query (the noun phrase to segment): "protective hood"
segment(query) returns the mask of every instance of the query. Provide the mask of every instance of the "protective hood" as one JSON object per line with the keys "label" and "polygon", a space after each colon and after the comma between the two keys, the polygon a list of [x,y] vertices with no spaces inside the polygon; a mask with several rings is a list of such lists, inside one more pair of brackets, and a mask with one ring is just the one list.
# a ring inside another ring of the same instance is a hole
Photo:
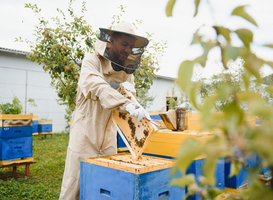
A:
{"label": "protective hood", "polygon": [[[140,36],[135,35],[135,31],[133,26],[129,23],[125,22],[121,22],[123,23],[118,24],[113,30],[109,29],[100,28],[100,40],[107,43],[103,53],[101,55],[115,65],[112,65],[115,71],[119,71],[123,70],[124,71],[128,74],[132,74],[135,70],[139,68],[140,66],[141,57],[144,52],[144,48],[148,45],[149,41],[145,38]],[[115,32],[122,33],[126,34],[135,38],[136,39],[134,47],[131,53],[123,63],[115,63],[112,59],[108,52],[108,50],[110,46],[110,39],[111,37]]]}

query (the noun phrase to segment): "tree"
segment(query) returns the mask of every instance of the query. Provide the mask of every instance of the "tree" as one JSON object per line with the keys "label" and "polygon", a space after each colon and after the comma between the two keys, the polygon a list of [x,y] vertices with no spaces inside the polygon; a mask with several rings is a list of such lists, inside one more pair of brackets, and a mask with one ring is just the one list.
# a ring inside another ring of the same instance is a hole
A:
{"label": "tree", "polygon": [[[235,88],[235,93],[238,93],[240,91],[246,91],[244,87],[244,81],[243,77],[246,73],[243,67],[243,59],[238,59],[234,62],[229,62],[229,69],[227,70],[220,66],[222,70],[216,74],[215,74],[210,77],[205,77],[201,74],[203,74],[203,70],[194,69],[194,82],[197,82],[202,85],[198,95],[200,96],[200,103],[204,102],[210,96],[216,94],[223,85],[228,80],[231,85]],[[251,91],[260,93],[263,97],[266,102],[272,103],[272,99],[267,91],[265,90],[267,86],[264,83],[265,81],[258,83],[254,77],[250,81],[249,90]],[[214,105],[213,110],[217,112],[222,112],[227,104],[233,99],[226,99],[224,98],[217,101],[216,100]],[[260,71],[260,77],[264,77],[263,67]],[[246,110],[248,107],[242,105],[242,109]],[[267,83],[268,86],[271,83]]]}
{"label": "tree", "polygon": [[[69,106],[66,110],[67,114],[65,117],[68,122],[75,108],[77,88],[77,84],[82,61],[84,57],[85,53],[90,53],[94,52],[94,43],[99,37],[99,33],[93,30],[84,18],[84,12],[87,11],[84,0],[82,4],[81,16],[79,17],[75,15],[72,4],[76,1],[70,0],[68,7],[69,16],[67,18],[63,11],[58,8],[56,9],[62,17],[57,16],[52,18],[53,25],[41,15],[41,9],[35,4],[25,4],[25,8],[30,8],[38,19],[39,23],[35,27],[34,34],[36,38],[35,42],[29,41],[28,39],[16,38],[16,41],[27,42],[30,46],[31,52],[27,55],[30,60],[44,66],[43,67],[44,71],[49,72],[52,80],[51,84],[55,89],[58,95],[60,104],[63,104]],[[145,101],[142,101],[144,108],[148,102],[153,100],[155,98],[149,96],[147,91],[148,91],[153,83],[153,79],[156,77],[155,72],[158,71],[160,59],[165,52],[166,42],[152,42],[152,34],[147,33],[150,43],[142,57],[141,67],[134,72],[136,89],[138,99],[142,99],[141,95],[145,95]],[[119,15],[113,15],[110,28],[112,28],[121,21],[122,15],[125,11],[123,6],[120,6],[121,11]],[[136,26],[142,23],[141,19],[132,23]]]}
{"label": "tree", "polygon": [[[219,130],[214,132],[214,138],[204,144],[194,139],[188,139],[181,147],[174,170],[180,170],[183,175],[181,178],[173,180],[173,184],[181,186],[188,186],[188,193],[186,196],[196,193],[200,195],[202,199],[206,198],[213,199],[221,192],[215,188],[215,177],[214,175],[216,163],[219,158],[228,157],[231,159],[231,169],[230,176],[237,174],[241,168],[246,165],[246,161],[249,155],[256,154],[262,158],[262,162],[258,164],[250,170],[248,177],[248,189],[240,192],[240,199],[272,199],[273,195],[273,181],[268,187],[258,179],[258,174],[262,168],[267,167],[273,170],[273,136],[272,132],[273,126],[273,108],[272,104],[268,104],[262,93],[249,89],[254,78],[258,84],[262,84],[263,80],[260,74],[260,69],[266,64],[273,67],[273,62],[264,60],[255,55],[252,49],[251,44],[254,36],[251,30],[244,28],[232,30],[224,26],[214,25],[208,27],[215,31],[215,38],[210,39],[201,33],[202,26],[195,32],[191,45],[195,44],[200,45],[203,49],[203,54],[192,60],[186,60],[181,63],[178,74],[178,79],[180,86],[185,93],[189,95],[191,102],[197,110],[201,112],[202,116],[202,130]],[[221,53],[222,64],[225,69],[229,69],[229,63],[240,57],[243,61],[243,67],[242,82],[239,86],[245,88],[242,90],[238,90],[238,85],[233,85],[229,75],[222,77],[222,82],[212,94],[203,99],[203,102],[197,102],[198,96],[201,92],[202,86],[200,82],[195,83],[191,81],[193,73],[193,69],[195,65],[199,65],[205,68],[208,54],[214,48],[218,48]],[[207,156],[203,168],[203,176],[197,177],[192,174],[185,174],[186,170],[191,162],[201,154]],[[232,12],[230,17],[240,17],[246,20],[246,22],[258,27],[256,21],[245,10],[245,6],[237,6]],[[260,116],[262,122],[262,126],[249,126],[247,121],[249,116]],[[176,0],[169,0],[166,9],[167,16],[171,16]],[[225,104],[220,113],[212,112],[216,103],[225,100]],[[234,46],[234,37],[231,35],[237,35],[242,42],[242,46]],[[272,84],[264,88],[270,97],[272,97],[273,91]],[[195,0],[195,12],[194,17],[198,15],[200,0]],[[273,44],[262,44],[262,46],[272,48]],[[239,156],[234,154],[235,150],[239,152]],[[197,185],[196,177],[201,183]]]}

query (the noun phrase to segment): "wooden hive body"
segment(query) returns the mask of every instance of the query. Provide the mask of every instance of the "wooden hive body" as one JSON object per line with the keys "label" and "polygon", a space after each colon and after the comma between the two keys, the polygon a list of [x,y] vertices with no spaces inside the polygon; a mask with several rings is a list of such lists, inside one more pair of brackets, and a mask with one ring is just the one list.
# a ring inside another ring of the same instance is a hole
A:
{"label": "wooden hive body", "polygon": [[102,200],[106,199],[121,200],[136,200],[145,199],[154,200],[163,199],[174,200],[181,199],[185,194],[185,189],[177,186],[170,187],[170,183],[171,179],[170,174],[170,169],[174,164],[172,160],[157,158],[146,156],[142,156],[136,161],[132,160],[132,155],[128,154],[119,154],[117,155],[103,156],[92,158],[88,158],[81,162],[80,194],[80,199],[84,200],[93,199],[98,199]]}

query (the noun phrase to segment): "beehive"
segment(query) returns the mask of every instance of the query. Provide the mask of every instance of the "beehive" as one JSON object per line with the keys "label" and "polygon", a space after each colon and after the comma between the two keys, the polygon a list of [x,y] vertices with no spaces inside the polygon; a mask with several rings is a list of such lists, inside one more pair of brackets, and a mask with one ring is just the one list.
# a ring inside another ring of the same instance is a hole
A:
{"label": "beehive", "polygon": [[32,119],[32,134],[34,135],[38,135],[38,116],[33,116]]}
{"label": "beehive", "polygon": [[[185,189],[174,186],[170,187],[170,183],[171,179],[170,174],[170,169],[174,163],[172,160],[157,158],[146,156],[142,156],[136,161],[132,160],[132,155],[128,154],[116,154],[118,155],[101,156],[99,157],[87,158],[81,163],[80,188],[80,200],[96,199],[105,200],[103,199],[122,200],[132,200],[147,199],[152,200],[165,199],[174,200],[181,199],[185,194]],[[175,175],[179,177],[179,174]]]}
{"label": "beehive", "polygon": [[52,120],[50,119],[40,119],[42,120],[38,120],[38,132],[41,133],[45,133],[52,132]]}
{"label": "beehive", "polygon": [[30,114],[26,115],[16,114],[15,115],[11,114],[1,114],[0,117],[0,160],[4,160],[17,159],[24,157],[31,157],[32,155],[32,115]]}
{"label": "beehive", "polygon": [[[241,168],[238,174],[231,177],[229,177],[229,176],[231,169],[231,163],[229,158],[225,158],[225,186],[229,188],[233,188],[236,189],[243,186],[247,184],[247,176],[249,172],[249,170],[257,164],[257,155],[255,154],[253,154],[246,158],[246,166]],[[239,151],[235,149],[234,151],[234,155],[238,157],[240,157],[240,155]]]}

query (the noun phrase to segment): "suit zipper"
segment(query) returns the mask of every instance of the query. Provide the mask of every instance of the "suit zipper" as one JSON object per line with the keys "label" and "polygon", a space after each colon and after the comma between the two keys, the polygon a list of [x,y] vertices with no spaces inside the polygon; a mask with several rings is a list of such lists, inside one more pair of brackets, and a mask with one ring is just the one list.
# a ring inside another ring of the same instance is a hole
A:
{"label": "suit zipper", "polygon": [[105,128],[102,142],[100,147],[100,151],[101,151],[105,138],[106,131],[108,126],[108,124],[112,116],[112,110],[110,114],[110,115],[107,121]]}

